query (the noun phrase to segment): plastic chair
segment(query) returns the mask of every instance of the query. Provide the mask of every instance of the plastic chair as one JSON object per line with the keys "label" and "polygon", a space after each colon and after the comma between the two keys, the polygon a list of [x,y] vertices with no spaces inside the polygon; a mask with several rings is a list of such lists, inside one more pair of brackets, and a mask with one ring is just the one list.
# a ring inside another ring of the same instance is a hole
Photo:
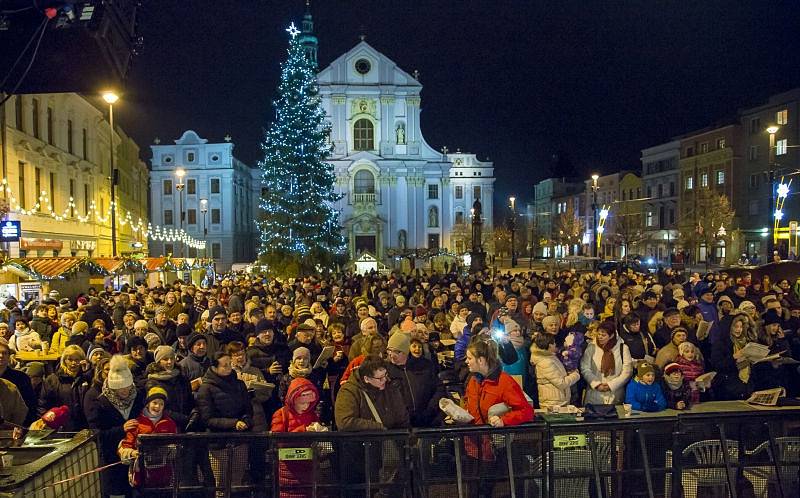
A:
{"label": "plastic chair", "polygon": [[[785,497],[796,497],[800,495],[800,482],[797,477],[800,469],[800,437],[779,437],[774,440],[778,450],[777,462],[781,465],[781,481]],[[774,464],[776,460],[772,454],[769,441],[765,441],[753,450],[753,457],[757,458],[760,453],[765,453],[768,457],[765,464],[744,468],[744,474],[753,484],[756,497],[768,497],[771,488],[777,489],[778,483]]]}
{"label": "plastic chair", "polygon": [[[682,479],[684,494],[685,498],[694,498],[698,496],[698,487],[712,488],[715,496],[728,496],[728,482],[722,445],[721,440],[715,440],[704,440],[693,443],[686,447],[682,453],[683,464]],[[738,440],[727,440],[729,455],[729,460],[732,465],[738,464]],[[671,479],[667,478],[667,492],[671,492]],[[692,468],[692,465],[704,466],[719,466],[712,468]]]}
{"label": "plastic chair", "polygon": [[[558,498],[588,498],[591,475],[593,471],[591,455],[589,449],[566,449],[562,450],[554,450],[547,453],[547,458],[552,458],[553,474],[568,474],[570,477],[556,477],[549,483],[553,488],[551,496]],[[543,472],[542,463],[542,457],[528,456],[531,473],[539,473]],[[542,497],[542,479],[534,479],[538,489],[538,494],[532,493],[529,489],[529,482],[525,483],[525,497]],[[549,479],[546,474],[543,479]]]}

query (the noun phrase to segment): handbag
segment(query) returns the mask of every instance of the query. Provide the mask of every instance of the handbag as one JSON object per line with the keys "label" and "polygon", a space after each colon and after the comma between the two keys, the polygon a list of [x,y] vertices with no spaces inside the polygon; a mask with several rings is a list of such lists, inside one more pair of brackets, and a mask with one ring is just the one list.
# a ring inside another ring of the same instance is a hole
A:
{"label": "handbag", "polygon": [[616,405],[610,404],[590,404],[586,404],[583,418],[590,419],[617,419],[618,417]]}

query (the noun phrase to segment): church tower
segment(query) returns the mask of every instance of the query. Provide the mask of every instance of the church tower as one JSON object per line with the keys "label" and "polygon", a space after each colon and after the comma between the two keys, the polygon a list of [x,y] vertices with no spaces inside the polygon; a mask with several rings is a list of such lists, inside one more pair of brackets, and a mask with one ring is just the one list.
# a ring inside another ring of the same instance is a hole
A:
{"label": "church tower", "polygon": [[314,26],[312,16],[310,12],[310,0],[306,0],[306,12],[303,18],[300,39],[300,43],[304,48],[305,55],[314,65],[316,67],[318,63],[317,59],[318,41],[317,37],[313,33]]}

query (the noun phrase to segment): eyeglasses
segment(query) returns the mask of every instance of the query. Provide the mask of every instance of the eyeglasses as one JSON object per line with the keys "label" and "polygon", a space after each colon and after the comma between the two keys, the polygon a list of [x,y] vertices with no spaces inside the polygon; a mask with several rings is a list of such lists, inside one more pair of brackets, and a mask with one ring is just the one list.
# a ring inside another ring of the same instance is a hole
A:
{"label": "eyeglasses", "polygon": [[381,377],[368,377],[376,381],[388,381],[388,374],[386,374]]}

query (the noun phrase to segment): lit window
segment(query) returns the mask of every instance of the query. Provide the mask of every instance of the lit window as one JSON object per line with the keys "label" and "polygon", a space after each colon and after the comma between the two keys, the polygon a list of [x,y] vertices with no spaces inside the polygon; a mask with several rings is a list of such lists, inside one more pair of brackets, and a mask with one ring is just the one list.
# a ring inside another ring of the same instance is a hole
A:
{"label": "lit window", "polygon": [[762,132],[760,121],[760,118],[756,117],[757,118],[751,118],[750,123],[750,134],[757,134],[761,132]]}
{"label": "lit window", "polygon": [[686,178],[686,190],[692,190],[694,186],[693,176],[692,178],[691,176]]}
{"label": "lit window", "polygon": [[776,155],[783,155],[787,154],[788,150],[787,149],[788,146],[787,139],[781,139],[776,142]]}
{"label": "lit window", "polygon": [[358,151],[365,151],[374,150],[374,126],[370,120],[366,119],[359,119],[354,124],[353,132],[354,138],[354,149]]}
{"label": "lit window", "polygon": [[700,146],[700,153],[707,153],[708,151],[708,143],[701,143]]}
{"label": "lit window", "polygon": [[776,114],[776,124],[780,125],[784,125],[788,124],[788,109],[784,109],[779,111]]}
{"label": "lit window", "polygon": [[725,183],[725,172],[724,170],[720,170],[716,172],[716,182],[719,186]]}
{"label": "lit window", "polygon": [[717,149],[724,149],[726,145],[726,141],[725,138],[720,138],[718,139],[717,140]]}
{"label": "lit window", "polygon": [[702,173],[700,176],[700,186],[703,187],[708,187],[708,179],[709,181],[708,175],[709,177],[708,173]]}

